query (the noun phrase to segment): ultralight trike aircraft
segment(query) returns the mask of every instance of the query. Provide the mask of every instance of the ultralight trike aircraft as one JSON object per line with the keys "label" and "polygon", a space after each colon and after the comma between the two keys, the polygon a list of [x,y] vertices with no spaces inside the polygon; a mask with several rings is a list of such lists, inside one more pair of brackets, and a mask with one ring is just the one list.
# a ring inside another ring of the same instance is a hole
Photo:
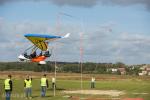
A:
{"label": "ultralight trike aircraft", "polygon": [[[58,39],[62,38],[66,38],[69,37],[70,33],[68,33],[64,36],[55,36],[51,35],[37,34],[25,34],[24,36],[30,41],[32,41],[30,42],[34,44],[33,45],[25,50],[23,54],[22,54],[17,57],[21,60],[19,61],[25,61],[38,62],[40,64],[46,64],[45,60],[47,60],[45,59],[51,56],[51,52],[50,54],[48,47],[49,42],[51,42]],[[41,51],[39,55],[37,55],[36,51],[39,50]],[[28,55],[28,51],[30,50],[30,52]]]}

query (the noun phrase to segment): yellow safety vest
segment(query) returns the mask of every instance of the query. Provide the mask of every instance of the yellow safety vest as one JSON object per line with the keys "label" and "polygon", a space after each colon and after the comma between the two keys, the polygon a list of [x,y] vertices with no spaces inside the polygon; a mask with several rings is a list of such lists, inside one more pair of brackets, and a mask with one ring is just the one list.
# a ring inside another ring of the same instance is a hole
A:
{"label": "yellow safety vest", "polygon": [[47,86],[46,81],[48,79],[44,78],[41,78],[41,86]]}
{"label": "yellow safety vest", "polygon": [[32,83],[31,78],[29,81],[25,80],[24,79],[26,86],[26,88],[31,88],[32,87]]}
{"label": "yellow safety vest", "polygon": [[52,83],[55,83],[56,82],[55,78],[52,78]]}
{"label": "yellow safety vest", "polygon": [[10,90],[10,84],[9,83],[10,79],[6,79],[4,83],[5,85],[5,90]]}

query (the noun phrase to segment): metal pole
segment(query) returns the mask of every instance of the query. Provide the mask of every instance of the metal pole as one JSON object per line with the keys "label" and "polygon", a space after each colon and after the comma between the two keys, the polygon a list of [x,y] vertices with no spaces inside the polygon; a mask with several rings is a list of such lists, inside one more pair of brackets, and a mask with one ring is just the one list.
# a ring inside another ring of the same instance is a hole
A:
{"label": "metal pole", "polygon": [[55,84],[53,86],[53,96],[57,95],[56,94],[56,85],[55,87],[56,83],[56,64],[57,66],[56,59],[56,52],[54,52],[55,65],[54,66],[54,74]]}
{"label": "metal pole", "polygon": [[[54,96],[56,95],[56,69],[57,65],[56,58],[56,52],[54,52],[55,63],[54,67],[55,65],[55,67],[54,71],[55,69],[54,73],[55,83],[53,86]],[[60,13],[58,13],[57,17],[56,30],[59,34],[60,32],[59,33],[60,30],[60,16],[61,18]],[[55,48],[53,49],[56,49],[56,45]]]}
{"label": "metal pole", "polygon": [[80,74],[81,80],[80,78],[81,84],[80,85],[81,91],[83,88],[83,81],[82,68],[83,67],[82,62],[83,58],[83,54],[82,41],[82,33],[80,33],[80,66],[81,76]]}
{"label": "metal pole", "polygon": [[82,95],[83,85],[83,39],[84,25],[83,20],[80,19],[81,23],[81,28],[82,32],[80,32],[80,59],[81,73],[81,93]]}

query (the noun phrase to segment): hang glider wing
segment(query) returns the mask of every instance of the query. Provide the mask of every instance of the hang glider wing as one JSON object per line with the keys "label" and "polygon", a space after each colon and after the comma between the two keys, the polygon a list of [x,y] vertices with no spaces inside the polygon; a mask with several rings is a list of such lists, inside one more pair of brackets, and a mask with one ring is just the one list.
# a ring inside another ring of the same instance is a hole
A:
{"label": "hang glider wing", "polygon": [[24,36],[29,40],[40,49],[43,51],[46,51],[48,47],[48,42],[50,42],[60,38],[64,38],[60,36],[47,35],[41,34],[25,34]]}

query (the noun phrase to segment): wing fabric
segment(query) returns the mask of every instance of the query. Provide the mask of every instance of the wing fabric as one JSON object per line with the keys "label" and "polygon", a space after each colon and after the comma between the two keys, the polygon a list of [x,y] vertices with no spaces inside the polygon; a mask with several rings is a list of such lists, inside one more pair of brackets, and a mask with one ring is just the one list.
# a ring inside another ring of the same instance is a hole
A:
{"label": "wing fabric", "polygon": [[38,34],[25,34],[24,36],[29,40],[40,49],[43,51],[46,51],[48,47],[48,43],[47,42],[55,40],[59,38],[63,38],[60,36],[54,36],[50,35]]}

